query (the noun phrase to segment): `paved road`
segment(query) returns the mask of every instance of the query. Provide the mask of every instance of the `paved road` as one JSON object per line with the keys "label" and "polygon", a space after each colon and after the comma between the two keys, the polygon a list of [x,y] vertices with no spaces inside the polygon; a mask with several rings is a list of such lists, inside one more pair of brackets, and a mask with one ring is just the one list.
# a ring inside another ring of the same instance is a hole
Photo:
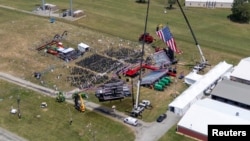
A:
{"label": "paved road", "polygon": [[27,141],[27,140],[21,137],[17,136],[17,135],[6,130],[0,127],[0,141]]}
{"label": "paved road", "polygon": [[[142,122],[144,121],[139,120],[140,125],[136,127],[130,126],[135,132],[136,137],[136,141],[156,141],[161,137],[174,125],[180,120],[180,117],[168,111],[167,112],[167,119],[165,120],[161,123],[154,122],[150,123]],[[31,89],[40,93],[43,94],[53,97],[55,97],[55,95],[56,91],[30,82],[26,80],[24,80],[2,72],[0,72],[0,78],[9,82],[14,83],[21,86],[26,88]],[[100,113],[108,117],[112,118],[121,122],[123,122],[123,118],[127,116],[124,113],[117,111],[115,113],[111,112],[111,109],[102,106],[98,104],[92,102],[86,101],[85,105],[88,110],[92,110]],[[66,101],[73,104],[73,100],[68,100]],[[70,97],[72,96],[67,95]]]}

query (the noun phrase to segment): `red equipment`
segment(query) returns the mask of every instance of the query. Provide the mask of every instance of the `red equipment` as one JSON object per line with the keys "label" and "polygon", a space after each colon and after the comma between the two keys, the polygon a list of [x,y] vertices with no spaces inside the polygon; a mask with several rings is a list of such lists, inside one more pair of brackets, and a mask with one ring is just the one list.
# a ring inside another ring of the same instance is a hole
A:
{"label": "red equipment", "polygon": [[172,72],[167,72],[167,75],[171,76],[176,77],[176,73]]}
{"label": "red equipment", "polygon": [[140,69],[140,65],[138,64],[134,67],[132,67],[128,69],[123,72],[124,74],[124,75],[132,77],[136,75],[139,71]]}
{"label": "red equipment", "polygon": [[37,49],[38,51],[42,50],[48,46],[54,45],[58,43],[57,41],[52,40],[52,41],[43,45],[38,47]]}
{"label": "red equipment", "polygon": [[143,42],[143,41],[148,44],[152,43],[154,39],[149,33],[145,33],[145,34],[140,35],[139,40],[139,42]]}
{"label": "red equipment", "polygon": [[[132,77],[138,74],[141,68],[139,64],[137,64],[137,65],[128,69],[123,72],[123,74],[127,76]],[[142,63],[142,68],[144,68],[152,70],[157,70],[160,68],[150,65],[144,63],[143,65]]]}
{"label": "red equipment", "polygon": [[48,49],[47,52],[48,53],[49,53],[53,55],[58,55],[59,54],[58,51],[52,49]]}
{"label": "red equipment", "polygon": [[163,50],[163,48],[157,47],[155,47],[155,52],[157,52]]}
{"label": "red equipment", "polygon": [[142,68],[146,68],[152,70],[158,70],[160,68],[150,65],[146,64],[142,64]]}

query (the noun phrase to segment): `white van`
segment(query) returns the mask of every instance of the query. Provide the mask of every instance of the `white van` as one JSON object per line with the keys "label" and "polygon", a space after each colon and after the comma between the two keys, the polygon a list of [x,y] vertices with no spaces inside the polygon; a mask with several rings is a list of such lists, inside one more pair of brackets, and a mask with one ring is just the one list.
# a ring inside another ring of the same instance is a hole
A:
{"label": "white van", "polygon": [[129,125],[137,126],[138,124],[138,120],[135,118],[131,117],[128,117],[124,118],[124,123],[131,124]]}

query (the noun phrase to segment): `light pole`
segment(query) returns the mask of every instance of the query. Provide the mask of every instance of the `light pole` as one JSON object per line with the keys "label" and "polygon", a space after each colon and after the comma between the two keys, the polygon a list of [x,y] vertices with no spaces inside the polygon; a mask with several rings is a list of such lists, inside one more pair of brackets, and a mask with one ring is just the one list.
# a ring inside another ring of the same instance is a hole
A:
{"label": "light pole", "polygon": [[18,118],[21,119],[20,104],[20,97],[19,94],[17,99],[18,109]]}
{"label": "light pole", "polygon": [[70,16],[73,16],[72,11],[73,11],[72,6],[72,0],[70,0]]}
{"label": "light pole", "polygon": [[43,9],[41,10],[45,11],[45,0],[42,0],[42,7]]}

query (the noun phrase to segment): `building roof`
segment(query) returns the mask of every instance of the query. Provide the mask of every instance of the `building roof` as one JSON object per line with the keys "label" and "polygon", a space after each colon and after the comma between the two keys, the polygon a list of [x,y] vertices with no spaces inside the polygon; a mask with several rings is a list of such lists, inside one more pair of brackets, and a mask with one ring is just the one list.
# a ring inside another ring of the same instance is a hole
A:
{"label": "building roof", "polygon": [[197,73],[193,71],[191,72],[187,75],[185,76],[184,81],[186,84],[190,85],[201,79],[203,76],[204,75],[197,74]]}
{"label": "building roof", "polygon": [[215,88],[212,90],[211,94],[216,96],[220,97],[241,103],[243,103],[249,105],[250,105],[250,95],[249,91],[250,89],[250,85],[245,84],[225,79],[217,84]]}
{"label": "building roof", "polygon": [[59,49],[60,52],[64,53],[68,53],[74,50],[74,48],[70,48],[72,47],[64,49],[63,50]]}
{"label": "building roof", "polygon": [[[177,125],[178,125],[205,135],[207,135],[208,127],[208,125],[212,124],[225,125],[243,125],[250,124],[250,111],[231,105],[221,102],[207,98],[206,99],[200,100],[193,104],[182,118],[178,123]],[[237,115],[238,112],[238,117]]]}
{"label": "building roof", "polygon": [[78,47],[89,48],[89,45],[86,44],[81,42],[81,43],[78,44]]}
{"label": "building roof", "polygon": [[172,102],[168,105],[172,107],[177,107],[181,109],[185,108],[188,105],[195,99],[199,98],[200,97],[199,95],[203,94],[203,91],[212,85],[218,79],[224,74],[231,69],[232,69],[233,65],[229,64],[224,61],[218,64],[212,69],[203,76],[202,79],[199,80],[193,84],[187,89],[179,96]]}
{"label": "building roof", "polygon": [[52,7],[56,7],[56,5],[47,3],[43,4],[46,6]]}
{"label": "building roof", "polygon": [[76,14],[79,13],[83,13],[83,10],[77,10],[72,13]]}
{"label": "building roof", "polygon": [[245,80],[249,80],[250,82],[250,72],[249,74],[250,70],[250,57],[246,58],[245,58],[240,61],[237,66],[236,65],[232,73],[231,72],[231,76]]}

